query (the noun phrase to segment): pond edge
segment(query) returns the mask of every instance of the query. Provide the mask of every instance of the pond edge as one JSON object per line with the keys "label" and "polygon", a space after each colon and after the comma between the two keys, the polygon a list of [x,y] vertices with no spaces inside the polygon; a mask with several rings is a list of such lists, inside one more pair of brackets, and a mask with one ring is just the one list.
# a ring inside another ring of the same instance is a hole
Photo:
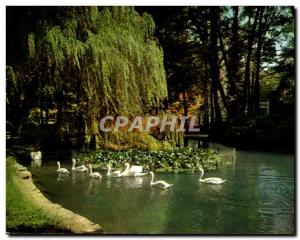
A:
{"label": "pond edge", "polygon": [[[46,198],[42,193],[35,185],[32,179],[31,172],[27,170],[27,168],[23,166],[18,163],[14,163],[14,167],[16,172],[15,176],[13,177],[13,181],[25,197],[34,205],[40,208],[47,214],[48,214],[55,219],[59,219],[62,228],[70,231],[75,234],[104,234],[103,230],[101,226],[92,222],[86,218],[69,210],[62,207],[61,205],[53,203]],[[11,232],[7,234],[12,234]]]}

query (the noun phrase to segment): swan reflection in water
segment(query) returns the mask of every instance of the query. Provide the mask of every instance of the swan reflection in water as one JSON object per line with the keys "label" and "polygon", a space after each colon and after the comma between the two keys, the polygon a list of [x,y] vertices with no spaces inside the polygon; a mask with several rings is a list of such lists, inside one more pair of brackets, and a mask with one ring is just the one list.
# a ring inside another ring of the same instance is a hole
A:
{"label": "swan reflection in water", "polygon": [[111,188],[112,184],[112,179],[110,178],[106,178],[106,188]]}
{"label": "swan reflection in water", "polygon": [[41,167],[42,163],[42,155],[41,151],[36,151],[34,152],[30,152],[31,163],[31,167]]}
{"label": "swan reflection in water", "polygon": [[42,159],[35,159],[31,160],[31,167],[41,167],[42,165]]}
{"label": "swan reflection in water", "polygon": [[209,193],[216,194],[222,193],[224,190],[224,185],[222,184],[209,184],[203,185],[199,180],[198,184],[199,188],[198,189],[198,193],[203,194],[203,190],[204,190]]}
{"label": "swan reflection in water", "polygon": [[81,182],[83,182],[89,179],[88,173],[87,175],[86,172],[72,172],[71,176],[72,184],[73,185],[75,185]]}
{"label": "swan reflection in water", "polygon": [[166,196],[172,192],[173,191],[169,188],[163,189],[165,188],[154,188],[151,186],[149,187],[151,188],[150,195],[150,199],[154,199],[156,195],[157,196],[160,196],[158,195],[165,196]]}
{"label": "swan reflection in water", "polygon": [[128,177],[121,179],[124,181],[122,181],[125,185],[126,187],[131,188],[139,188],[143,187],[144,178],[140,177]]}
{"label": "swan reflection in water", "polygon": [[57,182],[66,181],[68,180],[69,176],[65,174],[58,174],[57,176],[57,180],[56,178]]}
{"label": "swan reflection in water", "polygon": [[167,189],[163,189],[160,191],[160,195],[161,195],[165,196],[166,195],[170,192],[172,191],[168,188]]}
{"label": "swan reflection in water", "polygon": [[99,184],[101,184],[101,179],[95,178],[91,178],[89,182],[88,189],[91,194],[97,193],[98,192]]}

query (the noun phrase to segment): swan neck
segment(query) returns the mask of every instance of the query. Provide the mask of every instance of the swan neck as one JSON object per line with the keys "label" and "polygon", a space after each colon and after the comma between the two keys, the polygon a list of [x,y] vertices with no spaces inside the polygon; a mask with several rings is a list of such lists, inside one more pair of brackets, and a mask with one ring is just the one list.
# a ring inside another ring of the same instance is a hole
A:
{"label": "swan neck", "polygon": [[119,177],[126,176],[128,174],[130,165],[128,164],[127,163],[125,170],[119,174]]}
{"label": "swan neck", "polygon": [[204,172],[201,168],[200,170],[201,172],[200,181],[202,181],[202,178],[204,174]]}
{"label": "swan neck", "polygon": [[153,184],[154,176],[154,174],[151,174],[151,179],[150,184]]}

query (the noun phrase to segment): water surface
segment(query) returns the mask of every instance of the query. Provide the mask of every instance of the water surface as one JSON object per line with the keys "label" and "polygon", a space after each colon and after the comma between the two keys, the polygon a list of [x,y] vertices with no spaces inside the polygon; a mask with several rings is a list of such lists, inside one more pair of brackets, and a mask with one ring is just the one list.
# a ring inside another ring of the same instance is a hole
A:
{"label": "water surface", "polygon": [[[222,185],[209,185],[199,182],[199,173],[156,174],[155,178],[175,184],[168,191],[149,186],[150,176],[140,177],[115,178],[107,177],[105,172],[101,172],[103,177],[101,181],[90,179],[88,175],[77,173],[65,178],[57,178],[55,162],[43,163],[42,168],[32,168],[33,176],[38,186],[49,200],[88,218],[92,221],[101,225],[106,233],[128,233],[133,234],[137,233],[152,234],[294,234],[294,157],[289,155],[243,151],[237,151],[237,160],[229,167],[205,173],[205,177],[217,176],[228,180]],[[62,163],[63,167],[71,168],[69,163]]]}

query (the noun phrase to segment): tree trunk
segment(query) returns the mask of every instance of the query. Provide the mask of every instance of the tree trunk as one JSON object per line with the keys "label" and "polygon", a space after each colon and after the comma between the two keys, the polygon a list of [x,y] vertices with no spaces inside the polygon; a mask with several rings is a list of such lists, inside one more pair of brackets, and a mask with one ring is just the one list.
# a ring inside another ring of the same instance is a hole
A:
{"label": "tree trunk", "polygon": [[253,111],[255,115],[259,114],[259,110],[260,90],[260,74],[261,56],[262,44],[264,35],[263,32],[263,22],[264,7],[262,7],[259,19],[258,36],[258,40],[256,54],[256,63],[255,76],[253,96]]}
{"label": "tree trunk", "polygon": [[220,108],[218,100],[218,96],[217,91],[219,90],[224,106],[228,114],[228,107],[226,97],[222,86],[219,77],[219,70],[218,59],[219,61],[218,52],[217,40],[218,34],[218,28],[219,12],[219,8],[217,7],[211,7],[210,14],[211,29],[210,30],[210,58],[209,56],[210,62],[210,71],[212,82],[212,87],[214,99],[214,105],[216,121],[217,124],[221,124],[222,120]]}
{"label": "tree trunk", "polygon": [[214,109],[213,96],[213,91],[211,86],[210,93],[210,126],[213,126],[215,123],[215,113]]}
{"label": "tree trunk", "polygon": [[209,129],[209,100],[208,81],[208,73],[207,64],[205,61],[205,77],[204,94],[204,113],[203,126],[203,130],[206,131]]}
{"label": "tree trunk", "polygon": [[[243,88],[242,108],[242,118],[245,119],[245,112],[249,99],[250,79],[250,67],[252,51],[252,46],[253,46],[256,28],[259,15],[259,8],[257,8],[253,25],[252,24],[252,29],[248,37],[248,46],[246,62],[245,70],[245,74]],[[249,25],[250,23],[251,17],[250,19],[249,17]]]}
{"label": "tree trunk", "polygon": [[240,105],[239,96],[237,88],[235,81],[236,79],[233,78],[234,75],[230,64],[227,58],[224,45],[222,38],[221,32],[219,30],[219,40],[225,64],[225,65],[227,72],[227,76],[229,84],[228,92],[229,98],[229,103],[225,100],[228,105],[227,110],[228,108],[228,119],[234,121],[234,122],[239,121],[240,117]]}
{"label": "tree trunk", "polygon": [[214,102],[215,118],[215,123],[216,127],[220,127],[222,123],[222,118],[221,111],[219,103],[217,88],[216,90],[215,88],[213,96],[214,98]]}
{"label": "tree trunk", "polygon": [[228,58],[228,65],[230,74],[231,82],[231,86],[229,90],[230,105],[231,119],[234,122],[238,122],[240,121],[242,117],[241,110],[241,95],[239,91],[237,86],[240,82],[240,51],[239,32],[238,34],[239,28],[239,8],[240,7],[236,6],[232,8],[234,12],[232,27],[232,36],[230,40],[231,44],[229,51]]}
{"label": "tree trunk", "polygon": [[183,104],[184,112],[184,116],[188,116],[189,112],[189,108],[188,108],[189,106],[187,93],[185,90],[183,93]]}
{"label": "tree trunk", "polygon": [[56,102],[57,114],[57,119],[56,123],[57,129],[60,129],[63,123],[63,94],[61,92],[57,92],[56,95],[56,100],[55,98]]}
{"label": "tree trunk", "polygon": [[239,52],[239,36],[238,32],[239,26],[239,22],[238,18],[239,12],[239,8],[240,7],[237,6],[233,7],[234,12],[234,16],[232,26],[232,31],[231,44],[229,54],[229,61],[228,61],[231,71],[231,77],[233,82],[231,91],[232,91],[230,95],[235,96],[233,95],[238,95],[238,91],[236,87],[236,83],[239,82],[240,61]]}
{"label": "tree trunk", "polygon": [[[44,106],[44,99],[43,86],[44,88],[43,83],[42,77],[43,79],[43,77],[41,73],[42,70],[39,71],[39,76],[38,76],[40,85],[39,89],[40,93],[40,125],[43,126],[44,124],[43,110]],[[41,65],[38,67],[41,68]]]}
{"label": "tree trunk", "polygon": [[230,48],[228,52],[228,59],[227,56],[222,38],[222,35],[219,27],[218,30],[219,28],[218,34],[219,32],[219,40],[224,59],[225,65],[227,71],[227,75],[229,83],[229,87],[228,92],[230,96],[234,96],[239,94],[237,89],[236,82],[238,82],[239,70],[239,51],[238,53],[239,46],[238,48],[239,43],[238,28],[239,28],[238,23],[238,19],[239,7],[233,7],[234,11],[234,15],[232,27],[232,31],[231,44]]}

